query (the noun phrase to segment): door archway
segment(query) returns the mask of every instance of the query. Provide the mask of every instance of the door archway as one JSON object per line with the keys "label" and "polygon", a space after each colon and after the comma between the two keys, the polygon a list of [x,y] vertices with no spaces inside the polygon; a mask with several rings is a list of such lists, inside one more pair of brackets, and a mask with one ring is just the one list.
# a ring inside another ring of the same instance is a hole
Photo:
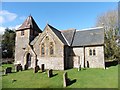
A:
{"label": "door archway", "polygon": [[29,52],[26,56],[26,65],[28,68],[31,67],[31,54]]}

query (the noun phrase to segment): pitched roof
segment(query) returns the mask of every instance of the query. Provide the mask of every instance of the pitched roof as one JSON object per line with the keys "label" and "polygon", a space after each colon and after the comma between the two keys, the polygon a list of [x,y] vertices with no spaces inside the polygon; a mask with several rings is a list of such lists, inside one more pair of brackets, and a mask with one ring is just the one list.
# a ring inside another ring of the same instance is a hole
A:
{"label": "pitched roof", "polygon": [[47,25],[57,36],[63,43],[64,45],[68,45],[64,37],[61,32],[52,26],[48,24]]}
{"label": "pitched roof", "polygon": [[37,40],[39,39],[40,35],[39,35],[35,37],[33,41],[30,42],[30,45],[34,45]]}
{"label": "pitched roof", "polygon": [[[95,45],[99,45],[104,44],[104,29],[102,28],[94,28],[86,30],[81,30],[83,31],[74,29],[64,30],[60,31],[55,28],[52,26],[48,24],[45,26],[48,26],[56,35],[63,43],[65,45],[74,46],[72,47],[77,46],[84,46]],[[31,43],[32,46],[35,42],[40,36],[37,36]]]}
{"label": "pitched roof", "polygon": [[71,45],[73,41],[74,36],[76,29],[69,29],[67,30],[61,30],[61,31],[69,44],[71,47]]}
{"label": "pitched roof", "polygon": [[94,45],[104,44],[104,29],[102,28],[93,28],[95,29],[91,29],[82,31],[78,30],[80,31],[76,31],[73,41],[72,46],[81,46]]}
{"label": "pitched roof", "polygon": [[31,29],[38,31],[36,32],[43,32],[41,30],[36,23],[32,16],[31,15],[29,16],[28,17],[24,22],[16,31],[21,30],[28,29],[32,28]]}

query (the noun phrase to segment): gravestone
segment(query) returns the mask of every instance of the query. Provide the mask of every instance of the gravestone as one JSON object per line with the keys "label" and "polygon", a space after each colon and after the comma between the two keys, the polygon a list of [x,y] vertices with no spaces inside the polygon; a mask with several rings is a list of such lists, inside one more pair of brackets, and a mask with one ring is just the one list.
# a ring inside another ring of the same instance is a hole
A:
{"label": "gravestone", "polygon": [[67,73],[66,71],[63,75],[63,87],[66,87],[67,85],[67,80],[66,82],[67,77]]}
{"label": "gravestone", "polygon": [[35,66],[34,71],[34,73],[36,73],[40,70],[39,66]]}
{"label": "gravestone", "polygon": [[24,65],[24,70],[27,70],[28,69],[28,65]]}
{"label": "gravestone", "polygon": [[41,64],[41,69],[43,73],[45,70],[44,64]]}
{"label": "gravestone", "polygon": [[16,72],[22,71],[22,66],[23,65],[20,64],[16,65]]}
{"label": "gravestone", "polygon": [[63,87],[68,87],[66,86],[71,84],[71,80],[68,78],[68,75],[66,71],[63,75]]}
{"label": "gravestone", "polygon": [[79,65],[78,70],[79,72],[81,69],[81,65]]}
{"label": "gravestone", "polygon": [[22,71],[22,69],[23,71],[22,66],[20,63],[19,70]]}
{"label": "gravestone", "polygon": [[7,67],[5,70],[5,74],[12,73],[12,67]]}
{"label": "gravestone", "polygon": [[48,71],[48,76],[49,78],[53,76],[53,70],[51,69],[49,70]]}
{"label": "gravestone", "polygon": [[87,68],[89,68],[89,62],[87,60]]}

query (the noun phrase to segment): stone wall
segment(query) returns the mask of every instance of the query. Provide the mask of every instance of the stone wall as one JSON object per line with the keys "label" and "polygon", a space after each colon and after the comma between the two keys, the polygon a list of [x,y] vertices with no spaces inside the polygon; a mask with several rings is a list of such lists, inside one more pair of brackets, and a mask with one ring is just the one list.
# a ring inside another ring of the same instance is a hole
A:
{"label": "stone wall", "polygon": [[[42,65],[40,64],[45,64],[45,68],[48,69],[60,70],[64,70],[64,45],[61,41],[52,30],[50,30],[47,26],[44,31],[41,33],[39,38],[33,46],[35,53],[36,53],[38,62],[36,63],[40,66]],[[53,42],[54,48],[54,54],[52,55],[50,55],[50,51],[49,46],[50,48],[50,42]],[[42,55],[41,52],[41,46],[43,42],[45,46],[45,55]]]}
{"label": "stone wall", "polygon": [[[86,68],[87,66],[87,60],[89,64],[90,69],[91,68],[105,68],[104,54],[104,46],[95,46],[93,47],[85,47],[85,62],[86,60],[85,64],[86,62]],[[90,49],[93,50],[95,50],[96,54],[97,55],[89,55],[89,51]]]}
{"label": "stone wall", "polygon": [[24,36],[21,36],[21,31],[16,31],[16,35],[15,46],[15,62],[23,60],[23,56],[25,52],[24,49],[25,48],[26,48],[29,42],[29,29],[24,31]]}
{"label": "stone wall", "polygon": [[32,36],[30,34],[30,29],[26,29],[25,31],[24,29],[24,35],[21,36],[21,31],[16,31],[16,35],[15,46],[15,62],[13,63],[17,64],[21,64],[24,69],[24,65],[26,64],[27,57],[27,54],[30,53],[31,57],[31,64],[30,68],[34,68],[35,66],[35,61],[36,59],[35,54],[29,45],[30,41],[31,43],[31,38]]}
{"label": "stone wall", "polygon": [[84,68],[84,48],[82,47],[74,47],[73,50],[73,58],[74,68],[78,68],[80,64],[82,68],[83,66]]}
{"label": "stone wall", "polygon": [[41,64],[44,64],[45,65],[45,69],[49,69],[60,70],[64,70],[64,64],[63,60],[64,62],[64,57],[40,57],[42,58],[38,58],[38,62],[37,63],[41,69]]}
{"label": "stone wall", "polygon": [[[93,46],[89,47],[85,47],[85,51],[83,47],[74,47],[73,50],[73,56],[71,56],[71,59],[73,59],[73,66],[74,68],[78,68],[81,63],[81,66],[83,69],[84,65],[84,59],[85,61],[85,66],[91,68],[105,68],[104,55],[104,46]],[[89,50],[91,49],[92,50],[92,54],[93,54],[93,50],[95,50],[96,55],[89,55]]]}

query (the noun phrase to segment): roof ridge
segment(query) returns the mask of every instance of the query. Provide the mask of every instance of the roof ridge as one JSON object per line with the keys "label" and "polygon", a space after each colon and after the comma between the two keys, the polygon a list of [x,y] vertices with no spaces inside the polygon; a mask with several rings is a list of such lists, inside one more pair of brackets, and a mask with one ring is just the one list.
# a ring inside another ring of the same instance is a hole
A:
{"label": "roof ridge", "polygon": [[68,45],[68,44],[65,39],[61,32],[59,30],[48,24],[47,23],[48,26],[56,35],[61,41],[62,43]]}
{"label": "roof ridge", "polygon": [[93,28],[89,28],[78,30],[75,31],[85,31],[98,29],[105,28],[103,27],[94,27]]}
{"label": "roof ridge", "polygon": [[61,32],[68,31],[77,30],[75,29],[69,29],[65,30],[58,30]]}

